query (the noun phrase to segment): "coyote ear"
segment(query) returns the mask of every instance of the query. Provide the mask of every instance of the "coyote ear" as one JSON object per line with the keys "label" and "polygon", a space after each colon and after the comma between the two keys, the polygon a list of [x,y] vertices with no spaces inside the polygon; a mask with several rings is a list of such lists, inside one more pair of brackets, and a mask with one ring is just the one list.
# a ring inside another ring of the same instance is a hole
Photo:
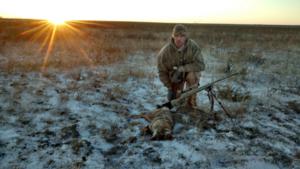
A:
{"label": "coyote ear", "polygon": [[152,134],[151,130],[150,130],[149,126],[145,126],[147,127],[141,128],[141,130],[140,130],[142,135]]}
{"label": "coyote ear", "polygon": [[171,134],[167,134],[167,136],[166,134],[164,139],[167,140],[173,140],[173,136]]}

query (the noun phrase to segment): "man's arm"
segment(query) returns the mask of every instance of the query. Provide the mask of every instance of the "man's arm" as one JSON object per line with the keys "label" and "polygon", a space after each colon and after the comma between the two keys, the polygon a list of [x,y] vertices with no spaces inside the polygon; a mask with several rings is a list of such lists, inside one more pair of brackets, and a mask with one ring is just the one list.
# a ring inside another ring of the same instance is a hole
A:
{"label": "man's arm", "polygon": [[180,69],[182,69],[179,71],[186,72],[199,72],[204,70],[205,68],[204,60],[202,55],[201,50],[199,46],[197,44],[193,43],[191,46],[193,55],[193,62],[188,64],[183,65]]}
{"label": "man's arm", "polygon": [[161,81],[166,87],[170,89],[171,87],[171,82],[169,78],[169,74],[168,70],[165,65],[163,61],[164,61],[163,59],[163,55],[161,51],[158,56],[158,61],[157,59],[158,67],[158,71],[159,77]]}

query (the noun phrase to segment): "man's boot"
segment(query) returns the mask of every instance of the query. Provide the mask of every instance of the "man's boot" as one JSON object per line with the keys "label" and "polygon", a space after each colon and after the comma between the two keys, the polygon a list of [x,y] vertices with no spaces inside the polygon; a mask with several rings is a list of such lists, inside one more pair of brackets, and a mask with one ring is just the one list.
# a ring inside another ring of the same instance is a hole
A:
{"label": "man's boot", "polygon": [[172,91],[174,90],[169,89],[168,92],[168,97],[167,95],[168,101],[174,100],[172,99],[176,99],[176,92]]}

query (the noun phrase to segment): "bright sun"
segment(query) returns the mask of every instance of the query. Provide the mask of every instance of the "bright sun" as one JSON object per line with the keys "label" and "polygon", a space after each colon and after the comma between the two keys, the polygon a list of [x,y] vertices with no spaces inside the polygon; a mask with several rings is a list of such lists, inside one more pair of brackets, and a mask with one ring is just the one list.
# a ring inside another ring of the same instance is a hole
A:
{"label": "bright sun", "polygon": [[66,20],[61,18],[51,18],[53,19],[48,19],[48,23],[49,22],[55,25],[61,25],[65,24]]}

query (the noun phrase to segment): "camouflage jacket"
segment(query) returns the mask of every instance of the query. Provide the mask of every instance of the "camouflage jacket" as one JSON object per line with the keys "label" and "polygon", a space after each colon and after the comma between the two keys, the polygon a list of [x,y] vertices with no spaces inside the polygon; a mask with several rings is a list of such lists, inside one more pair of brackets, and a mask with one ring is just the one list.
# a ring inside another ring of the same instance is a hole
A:
{"label": "camouflage jacket", "polygon": [[158,55],[158,61],[157,59],[159,77],[160,79],[167,88],[171,88],[171,82],[170,77],[174,70],[173,69],[174,66],[183,66],[184,70],[184,72],[199,72],[204,70],[205,66],[203,58],[200,47],[198,46],[196,42],[188,38],[185,46],[184,49],[180,51],[176,48],[174,43],[172,39],[171,38],[170,42],[165,45],[160,51]]}

